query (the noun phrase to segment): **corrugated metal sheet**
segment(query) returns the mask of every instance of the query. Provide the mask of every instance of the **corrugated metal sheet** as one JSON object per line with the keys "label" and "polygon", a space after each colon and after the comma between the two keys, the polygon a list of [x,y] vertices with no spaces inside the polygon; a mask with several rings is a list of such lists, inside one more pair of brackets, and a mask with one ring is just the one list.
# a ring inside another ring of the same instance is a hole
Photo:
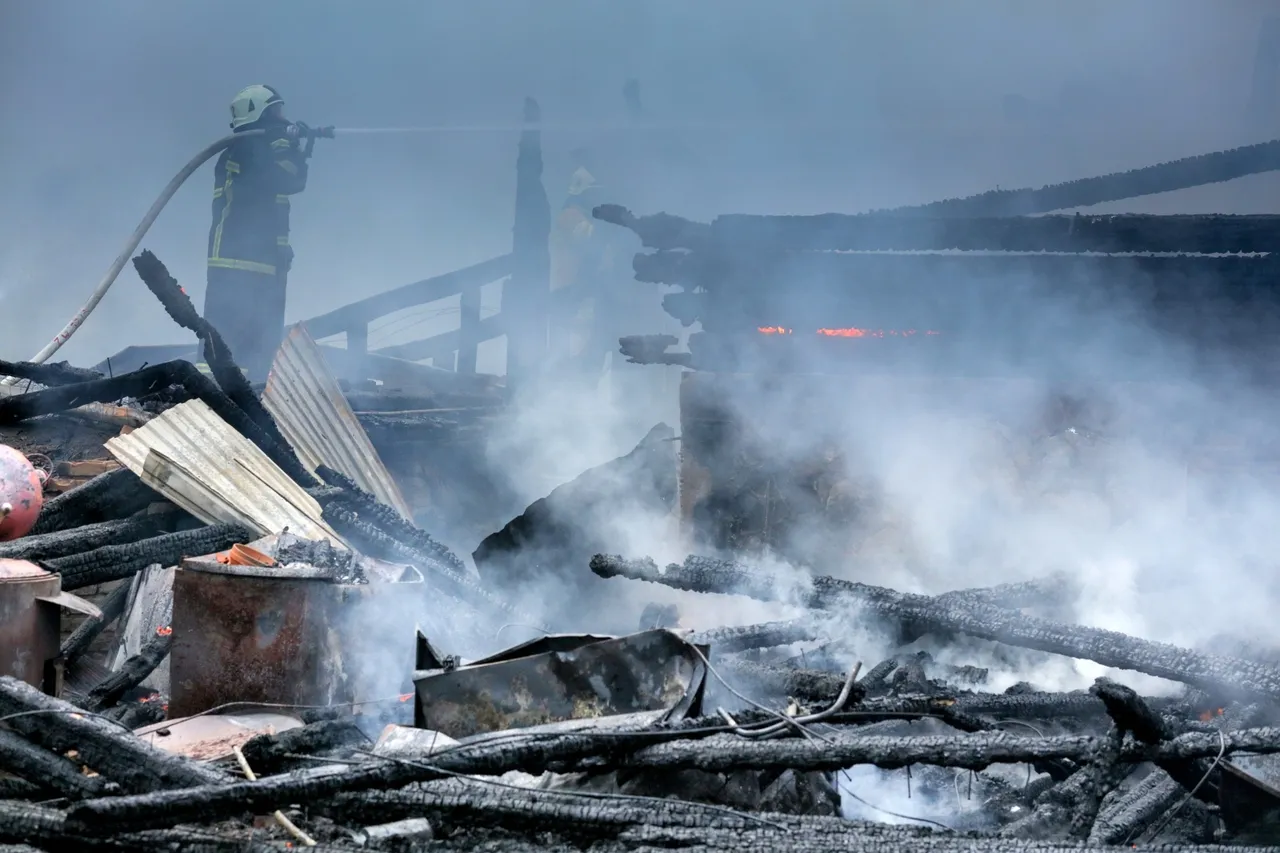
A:
{"label": "corrugated metal sheet", "polygon": [[263,396],[263,403],[275,419],[282,433],[294,448],[303,464],[312,472],[322,463],[348,476],[362,488],[396,510],[407,520],[412,520],[412,514],[403,496],[344,396],[321,351],[303,326],[297,325],[292,329],[277,353]]}
{"label": "corrugated metal sheet", "polygon": [[346,544],[322,519],[320,505],[270,460],[263,452],[215,414],[204,402],[195,399],[174,407],[133,432],[107,440],[105,447],[114,457],[156,491],[206,523],[239,522],[265,535],[288,530],[300,536]]}

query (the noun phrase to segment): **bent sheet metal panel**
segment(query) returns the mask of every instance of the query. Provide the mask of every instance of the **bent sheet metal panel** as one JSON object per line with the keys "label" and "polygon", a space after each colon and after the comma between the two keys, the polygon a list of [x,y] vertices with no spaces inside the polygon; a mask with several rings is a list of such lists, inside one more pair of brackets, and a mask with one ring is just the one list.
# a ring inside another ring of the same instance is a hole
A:
{"label": "bent sheet metal panel", "polygon": [[322,463],[348,476],[362,488],[393,508],[407,520],[412,520],[412,513],[397,485],[376,451],[329,368],[323,354],[302,325],[295,325],[280,347],[270,371],[262,401],[306,467],[313,472]]}
{"label": "bent sheet metal panel", "polygon": [[152,488],[206,523],[239,522],[264,534],[278,533],[285,529],[309,539],[327,539],[343,545],[341,538],[322,519],[320,505],[255,446],[219,417],[202,401],[192,400],[173,407],[141,428],[106,441],[107,450]]}
{"label": "bent sheet metal panel", "polygon": [[499,654],[452,670],[415,674],[415,725],[458,738],[507,729],[534,726],[574,719],[584,719],[667,709],[675,718],[699,713],[706,680],[705,664],[693,646],[675,632],[661,629],[620,637],[552,635],[513,648]]}

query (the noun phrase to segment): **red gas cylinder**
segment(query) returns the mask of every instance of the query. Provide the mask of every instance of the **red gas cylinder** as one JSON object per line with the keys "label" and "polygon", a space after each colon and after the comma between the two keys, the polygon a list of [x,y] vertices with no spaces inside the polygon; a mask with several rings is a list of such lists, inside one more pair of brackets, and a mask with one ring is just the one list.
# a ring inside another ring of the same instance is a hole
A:
{"label": "red gas cylinder", "polygon": [[6,445],[0,445],[0,541],[7,541],[23,536],[34,526],[43,504],[43,476],[22,453]]}

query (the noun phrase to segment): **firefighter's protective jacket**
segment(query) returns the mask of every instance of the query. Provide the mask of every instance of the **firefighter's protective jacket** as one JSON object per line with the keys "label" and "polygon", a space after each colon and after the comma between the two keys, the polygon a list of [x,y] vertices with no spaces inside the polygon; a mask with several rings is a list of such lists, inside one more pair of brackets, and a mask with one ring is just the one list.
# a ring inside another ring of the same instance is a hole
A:
{"label": "firefighter's protective jacket", "polygon": [[557,217],[551,237],[551,288],[554,290],[589,281],[599,277],[609,269],[613,260],[608,232],[599,234],[591,214],[593,208],[607,200],[602,188],[594,186],[568,197]]}
{"label": "firefighter's protective jacket", "polygon": [[297,139],[288,136],[284,124],[269,128],[266,134],[236,141],[222,153],[216,164],[212,222],[208,246],[208,265],[210,269],[233,269],[273,276],[287,271],[293,256],[289,243],[290,196],[305,190],[308,166]]}

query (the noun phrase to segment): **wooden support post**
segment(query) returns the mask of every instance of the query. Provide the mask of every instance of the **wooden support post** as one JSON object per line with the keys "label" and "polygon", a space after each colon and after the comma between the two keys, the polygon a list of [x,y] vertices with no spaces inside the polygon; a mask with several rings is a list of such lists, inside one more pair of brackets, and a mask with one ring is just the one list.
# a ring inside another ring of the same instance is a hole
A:
{"label": "wooden support post", "polygon": [[548,324],[550,289],[550,255],[551,209],[542,180],[543,166],[540,133],[536,125],[540,120],[540,107],[532,98],[526,98],[523,117],[527,127],[520,139],[517,163],[517,180],[512,252],[514,263],[513,275],[504,285],[502,314],[507,318],[507,381],[510,388],[526,385],[546,358],[548,346]]}
{"label": "wooden support post", "polygon": [[346,378],[351,381],[360,381],[366,378],[363,371],[364,358],[368,351],[368,322],[353,320],[346,330],[346,346],[349,357],[346,366]]}
{"label": "wooden support post", "polygon": [[478,347],[481,340],[480,315],[482,290],[482,286],[474,286],[462,290],[460,297],[460,323],[457,355],[455,367],[457,373],[473,374],[477,372]]}

